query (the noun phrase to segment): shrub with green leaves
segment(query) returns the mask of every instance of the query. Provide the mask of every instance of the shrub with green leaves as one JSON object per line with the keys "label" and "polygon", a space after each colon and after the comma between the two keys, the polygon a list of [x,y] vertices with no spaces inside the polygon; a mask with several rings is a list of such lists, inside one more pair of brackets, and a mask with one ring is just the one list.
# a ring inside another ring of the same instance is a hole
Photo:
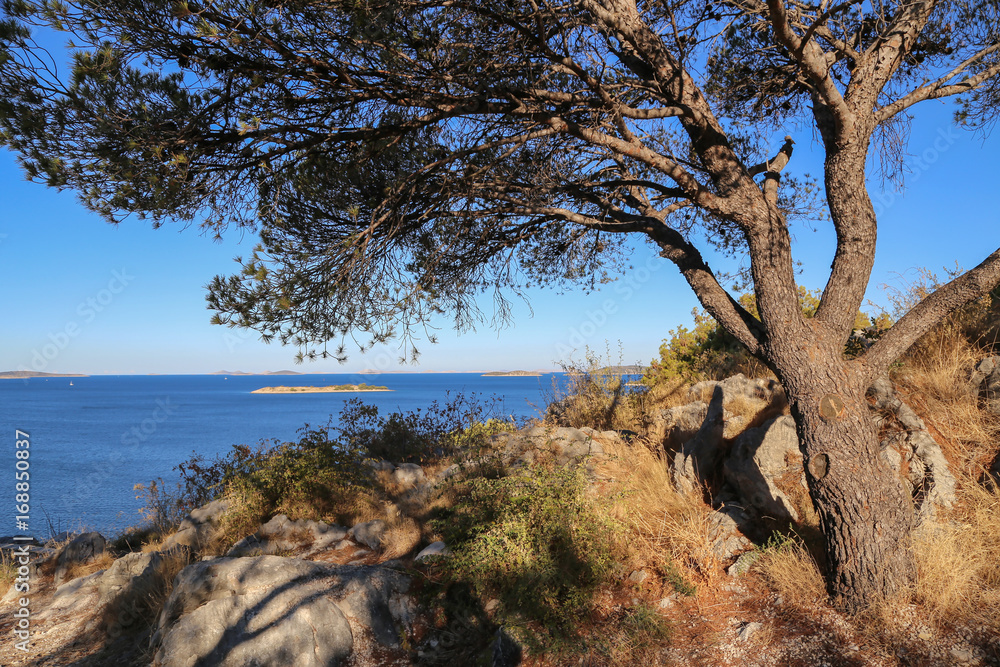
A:
{"label": "shrub with green leaves", "polygon": [[452,555],[444,564],[453,581],[469,583],[481,597],[498,597],[505,615],[521,622],[535,621],[552,636],[563,636],[591,609],[594,590],[611,579],[615,570],[619,526],[597,500],[586,493],[586,481],[582,469],[560,469],[530,468],[500,479],[471,479],[457,485],[458,503],[435,525],[452,549]]}
{"label": "shrub with green leaves", "polygon": [[349,399],[340,414],[338,432],[341,441],[364,452],[372,458],[396,462],[426,463],[433,460],[465,453],[476,455],[485,444],[487,436],[517,428],[513,419],[500,419],[497,415],[498,400],[482,401],[475,393],[467,398],[461,393],[448,398],[443,405],[434,400],[427,409],[404,412],[393,412],[383,417],[376,406],[365,404],[359,399]]}
{"label": "shrub with green leaves", "polygon": [[279,512],[295,517],[321,518],[344,522],[366,506],[376,507],[378,501],[373,492],[374,476],[372,468],[366,464],[366,455],[357,448],[331,440],[329,427],[313,429],[306,425],[300,432],[300,440],[293,442],[261,442],[255,447],[235,444],[227,454],[207,464],[202,457],[196,456],[178,466],[188,498],[204,501],[225,496],[232,502],[224,520],[226,533],[236,538],[253,531],[260,522]]}

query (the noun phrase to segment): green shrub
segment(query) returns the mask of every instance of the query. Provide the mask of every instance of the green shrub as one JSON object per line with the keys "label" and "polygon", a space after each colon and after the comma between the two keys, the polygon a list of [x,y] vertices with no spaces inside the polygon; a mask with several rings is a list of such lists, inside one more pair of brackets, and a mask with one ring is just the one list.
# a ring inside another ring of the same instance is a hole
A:
{"label": "green shrub", "polygon": [[434,400],[427,409],[404,412],[392,412],[386,417],[380,416],[378,407],[364,403],[359,399],[349,399],[340,414],[338,431],[340,441],[364,452],[371,458],[399,462],[424,463],[446,457],[466,454],[477,455],[489,435],[516,428],[515,421],[499,419],[497,415],[498,401],[494,399],[484,401],[474,394],[467,398],[461,393],[440,404]]}
{"label": "green shrub", "polygon": [[500,601],[503,615],[522,622],[536,621],[545,631],[556,637],[570,635],[573,623],[590,612],[594,590],[612,578],[616,565],[618,525],[593,497],[586,494],[586,483],[583,470],[531,468],[500,479],[474,479],[457,484],[459,500],[435,525],[452,549],[452,556],[443,564],[453,581],[469,583],[481,597],[494,596]]}
{"label": "green shrub", "polygon": [[259,523],[278,513],[285,513],[292,517],[324,518],[342,523],[378,505],[374,492],[374,473],[360,450],[330,440],[330,427],[313,429],[307,425],[300,430],[301,438],[295,442],[261,442],[255,447],[235,444],[226,455],[207,463],[198,455],[178,466],[189,503],[199,504],[224,495],[232,504],[224,519],[224,529],[228,536],[237,539],[254,530]]}

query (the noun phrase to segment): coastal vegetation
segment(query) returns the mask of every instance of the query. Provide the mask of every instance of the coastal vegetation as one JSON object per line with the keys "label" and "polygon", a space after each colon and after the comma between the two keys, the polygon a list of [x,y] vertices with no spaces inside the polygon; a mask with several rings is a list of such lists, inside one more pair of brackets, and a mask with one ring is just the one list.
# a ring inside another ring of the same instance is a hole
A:
{"label": "coastal vegetation", "polygon": [[[895,388],[926,422],[956,479],[954,503],[920,519],[912,548],[919,574],[911,586],[852,615],[837,609],[824,584],[829,574],[819,516],[807,493],[793,498],[798,516],[784,525],[765,521],[745,529],[752,537],[731,554],[719,552],[717,479],[690,491],[680,491],[675,479],[677,446],[665,430],[662,414],[713,394],[697,387],[712,378],[718,351],[710,336],[685,347],[685,372],[665,376],[654,364],[641,387],[605,371],[614,362],[591,351],[537,422],[521,425],[503,417],[496,402],[458,395],[422,410],[384,414],[356,397],[325,427],[305,426],[294,441],[236,445],[212,461],[196,455],[178,465],[180,484],[151,483],[136,487],[146,504],[146,522],[111,541],[112,551],[72,571],[71,576],[92,574],[131,554],[170,553],[192,511],[225,501],[211,539],[197,545],[199,559],[245,552],[278,517],[288,522],[324,522],[330,526],[381,525],[382,537],[363,557],[366,564],[401,568],[413,575],[426,633],[410,652],[414,664],[475,664],[493,651],[500,634],[516,644],[539,666],[655,664],[669,656],[704,655],[709,662],[738,650],[744,661],[773,655],[777,665],[797,654],[808,664],[874,664],[890,655],[885,664],[949,664],[957,654],[986,665],[1000,657],[1000,560],[1000,418],[969,381],[970,370],[1000,349],[1000,294],[993,293],[957,311],[942,326],[924,336],[890,371]],[[153,632],[179,572],[190,560],[162,560],[163,571],[135,606],[137,619],[125,639]],[[790,411],[787,402],[746,397],[727,402],[725,421],[740,425],[723,440],[734,447],[741,436]],[[601,445],[578,456],[557,443],[571,433]],[[275,553],[290,558],[311,537],[302,527]],[[413,555],[440,539],[449,551],[416,563]],[[912,292],[932,291],[937,280],[928,273]],[[17,568],[0,558],[0,575],[12,581]],[[913,504],[933,489],[914,490]],[[833,631],[837,642],[819,641]],[[762,383],[774,379],[763,369]]]}

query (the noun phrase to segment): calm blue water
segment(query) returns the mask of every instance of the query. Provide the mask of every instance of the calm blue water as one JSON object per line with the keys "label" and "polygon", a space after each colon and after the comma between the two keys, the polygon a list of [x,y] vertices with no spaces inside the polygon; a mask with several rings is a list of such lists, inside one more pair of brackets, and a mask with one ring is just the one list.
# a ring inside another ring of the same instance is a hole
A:
{"label": "calm blue water", "polygon": [[[378,407],[382,416],[392,411],[425,408],[435,399],[442,403],[457,392],[499,398],[502,414],[520,418],[536,416],[553,393],[553,383],[563,374],[550,374],[539,377],[483,377],[477,374],[412,373],[372,375],[340,374],[284,376],[99,376],[75,378],[0,379],[0,453],[0,497],[10,498],[8,509],[0,512],[0,535],[15,534],[14,515],[15,428],[30,433],[31,534],[47,538],[50,524],[57,531],[88,527],[109,535],[140,520],[133,484],[159,478],[175,480],[174,466],[196,452],[210,459],[238,443],[253,444],[263,439],[293,440],[304,423],[320,426],[337,415],[348,397],[356,396]],[[362,382],[386,386],[395,391],[357,394],[327,393],[292,395],[250,394],[252,390],[267,386],[321,386]]]}

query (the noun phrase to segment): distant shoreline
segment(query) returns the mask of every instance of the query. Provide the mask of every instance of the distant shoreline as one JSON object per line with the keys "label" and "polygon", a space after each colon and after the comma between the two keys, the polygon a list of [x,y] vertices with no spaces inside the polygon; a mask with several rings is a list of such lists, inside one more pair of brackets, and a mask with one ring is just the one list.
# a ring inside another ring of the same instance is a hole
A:
{"label": "distant shoreline", "polygon": [[338,385],[323,387],[295,387],[283,386],[265,387],[251,391],[252,394],[282,394],[305,393],[345,393],[368,392],[393,391],[385,386],[370,386],[362,384],[360,385]]}
{"label": "distant shoreline", "polygon": [[8,371],[4,372],[0,372],[0,379],[14,379],[37,378],[64,378],[89,377],[89,375],[83,374],[66,374],[48,373],[32,371]]}
{"label": "distant shoreline", "polygon": [[536,371],[524,371],[519,370],[515,371],[494,371],[482,373],[482,377],[540,377],[543,373]]}

